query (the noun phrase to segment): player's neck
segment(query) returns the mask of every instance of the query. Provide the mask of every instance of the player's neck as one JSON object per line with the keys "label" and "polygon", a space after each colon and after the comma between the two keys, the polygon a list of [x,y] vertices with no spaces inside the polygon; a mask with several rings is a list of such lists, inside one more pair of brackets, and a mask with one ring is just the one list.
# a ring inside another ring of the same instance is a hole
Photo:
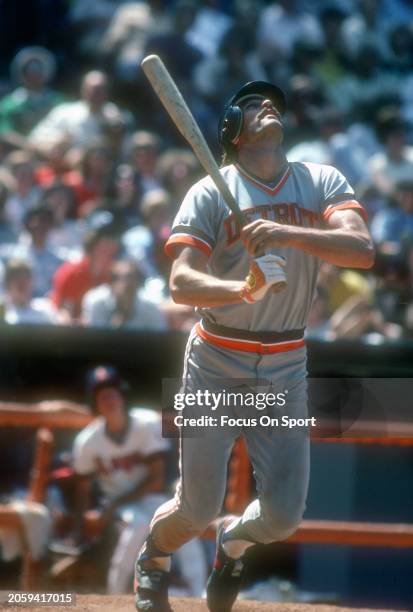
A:
{"label": "player's neck", "polygon": [[129,426],[129,420],[127,414],[126,414],[117,419],[107,419],[105,427],[106,433],[114,442],[121,443],[123,440],[128,430]]}
{"label": "player's neck", "polygon": [[238,161],[241,167],[251,174],[265,182],[273,181],[275,177],[284,171],[288,163],[285,154],[281,148],[266,147],[258,149],[255,147],[248,147],[243,147],[239,150]]}

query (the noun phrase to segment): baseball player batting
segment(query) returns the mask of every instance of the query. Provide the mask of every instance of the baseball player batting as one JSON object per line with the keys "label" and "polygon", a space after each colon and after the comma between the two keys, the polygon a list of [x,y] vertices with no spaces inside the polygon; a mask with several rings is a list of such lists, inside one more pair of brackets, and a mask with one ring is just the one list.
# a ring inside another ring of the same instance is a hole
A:
{"label": "baseball player batting", "polygon": [[[166,250],[173,259],[170,286],[175,302],[196,306],[201,319],[190,333],[185,354],[183,391],[189,392],[216,387],[220,379],[269,380],[275,390],[288,390],[286,411],[296,417],[306,417],[306,352],[304,332],[316,283],[319,260],[354,268],[370,268],[374,260],[373,246],[365,221],[365,209],[355,200],[354,191],[342,174],[333,167],[314,163],[288,162],[282,147],[285,98],[279,87],[256,80],[241,87],[225,107],[218,128],[223,154],[222,174],[237,202],[246,223],[243,228],[223,199],[210,177],[205,177],[189,190],[176,217]],[[235,439],[244,434],[254,471],[258,495],[239,518],[223,520],[218,531],[214,566],[207,585],[207,601],[210,612],[230,612],[243,580],[243,556],[247,548],[257,543],[268,543],[284,540],[297,529],[304,512],[309,479],[309,435],[281,436],[276,427],[248,427],[241,424],[221,436],[181,437],[180,482],[174,499],[159,507],[152,520],[150,534],[138,556],[135,569],[136,610],[170,611],[167,588],[171,554],[191,538],[201,533],[220,512],[225,494],[227,464]],[[211,408],[198,406],[199,414],[211,415]],[[227,408],[228,416],[240,417],[236,408]],[[272,289],[282,281],[282,291]]]}

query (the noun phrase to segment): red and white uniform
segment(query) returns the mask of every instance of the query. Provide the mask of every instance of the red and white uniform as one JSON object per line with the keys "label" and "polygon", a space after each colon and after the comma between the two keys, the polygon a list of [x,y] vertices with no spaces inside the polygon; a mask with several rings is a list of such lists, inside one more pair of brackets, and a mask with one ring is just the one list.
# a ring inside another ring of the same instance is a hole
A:
{"label": "red and white uniform", "polygon": [[[169,450],[169,441],[163,438],[160,415],[152,410],[139,408],[129,411],[129,429],[123,440],[117,443],[106,434],[104,418],[98,417],[77,435],[74,443],[73,462],[76,473],[83,475],[95,475],[102,491],[109,501],[134,489],[145,479],[148,473],[147,462],[155,455]],[[140,549],[149,531],[149,525],[155,509],[166,500],[165,496],[160,494],[147,494],[136,501],[118,507],[118,515],[125,524],[111,560],[108,576],[108,590],[112,593],[121,593],[130,591],[136,550]],[[197,541],[187,549],[183,548],[178,558],[183,576],[192,588],[190,594],[200,596],[205,580],[205,564],[200,543]]]}

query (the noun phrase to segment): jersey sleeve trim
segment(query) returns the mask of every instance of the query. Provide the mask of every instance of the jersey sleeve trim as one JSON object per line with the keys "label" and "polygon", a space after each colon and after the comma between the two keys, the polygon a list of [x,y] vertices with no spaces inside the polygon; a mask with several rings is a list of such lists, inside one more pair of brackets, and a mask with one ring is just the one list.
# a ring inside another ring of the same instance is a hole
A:
{"label": "jersey sleeve trim", "polygon": [[346,193],[341,193],[331,197],[327,198],[324,203],[327,206],[334,204],[337,204],[342,203],[348,201],[353,201],[354,199],[354,192],[344,192]]}
{"label": "jersey sleeve trim", "polygon": [[334,212],[338,210],[347,210],[352,209],[357,211],[362,217],[365,222],[369,221],[368,220],[368,216],[366,211],[364,207],[357,201],[352,199],[353,200],[348,200],[337,204],[333,203],[327,206],[327,207],[323,213],[323,220],[327,221]]}
{"label": "jersey sleeve trim", "polygon": [[208,258],[212,253],[212,248],[210,244],[205,240],[187,233],[173,233],[167,241],[164,248],[166,253],[170,258],[175,259],[176,247],[180,245],[193,246],[201,250]]}

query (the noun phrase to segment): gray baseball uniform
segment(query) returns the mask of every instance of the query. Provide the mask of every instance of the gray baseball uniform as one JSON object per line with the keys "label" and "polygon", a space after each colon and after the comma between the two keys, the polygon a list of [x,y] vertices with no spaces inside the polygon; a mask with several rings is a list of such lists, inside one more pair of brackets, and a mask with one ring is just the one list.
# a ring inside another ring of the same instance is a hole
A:
{"label": "gray baseball uniform", "polygon": [[[331,166],[296,162],[290,164],[282,177],[272,188],[252,177],[235,165],[226,166],[221,172],[248,223],[263,217],[277,222],[308,227],[316,226],[330,215],[333,210],[341,207],[362,209],[354,199],[354,192],[342,174]],[[251,259],[239,238],[240,229],[234,217],[209,176],[205,177],[190,189],[175,219],[171,236],[166,245],[167,253],[173,256],[175,244],[187,244],[197,246],[209,256],[210,273],[222,279],[244,279],[248,272]],[[269,294],[252,308],[244,303],[200,310],[201,317],[225,326],[257,331],[282,331],[304,327],[311,304],[318,268],[318,259],[300,250],[291,248],[280,248],[270,251],[285,256],[287,261],[286,273],[288,281],[287,289],[277,294]]]}
{"label": "gray baseball uniform", "polygon": [[[286,258],[287,289],[276,294],[269,291],[262,300],[252,305],[246,303],[199,309],[201,320],[195,327],[188,340],[184,366],[184,390],[194,392],[198,389],[214,388],[221,379],[267,379],[276,387],[288,390],[287,414],[296,417],[306,417],[306,351],[303,337],[318,272],[318,259],[300,250],[292,248],[279,248],[271,251]],[[229,434],[212,437],[181,437],[181,480],[175,498],[159,508],[152,522],[152,537],[161,550],[172,552],[191,537],[204,530],[220,511],[225,493],[226,467],[234,441],[241,434],[245,435],[257,485],[258,498],[249,505],[240,520],[248,539],[255,542],[269,542],[283,539],[296,529],[304,511],[309,472],[309,435],[281,436],[275,428],[232,427]],[[249,175],[236,164],[222,168],[222,173],[248,223],[262,217],[281,223],[311,227],[320,226],[336,209],[355,209],[364,215],[364,210],[354,199],[354,192],[344,177],[333,167],[316,163],[290,163],[276,184],[266,184]],[[200,249],[208,256],[209,273],[222,279],[241,280],[247,275],[251,260],[240,238],[240,227],[210,178],[206,177],[192,187],[185,198],[175,220],[171,236],[165,249],[173,258],[176,245],[191,245]],[[253,412],[243,409],[242,416],[253,418]],[[241,416],[236,408],[230,408],[231,416]]]}

